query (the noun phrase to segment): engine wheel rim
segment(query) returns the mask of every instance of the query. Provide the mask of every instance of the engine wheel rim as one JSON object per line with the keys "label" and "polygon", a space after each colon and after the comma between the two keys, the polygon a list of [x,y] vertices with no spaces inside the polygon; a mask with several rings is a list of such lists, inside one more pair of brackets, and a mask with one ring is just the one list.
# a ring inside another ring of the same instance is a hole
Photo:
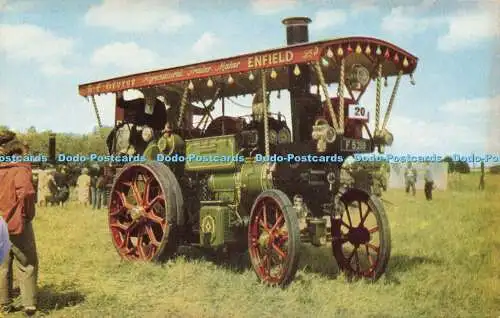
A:
{"label": "engine wheel rim", "polygon": [[144,167],[133,166],[133,169],[124,170],[118,177],[114,184],[109,207],[109,226],[111,231],[113,242],[120,256],[129,260],[140,260],[149,261],[160,253],[162,242],[168,231],[168,224],[166,220],[166,196],[165,191],[151,171]]}
{"label": "engine wheel rim", "polygon": [[[379,221],[374,212],[374,207],[367,201],[359,199],[349,202],[343,202],[344,212],[341,219],[332,221],[332,238],[336,244],[339,244],[342,252],[343,259],[341,260],[344,266],[348,266],[348,270],[353,274],[360,277],[373,278],[377,275],[376,270],[381,258],[381,249],[383,242],[380,233],[380,226]],[[374,218],[376,225],[371,225],[367,224],[370,217]],[[350,250],[344,246],[349,244],[353,247]]]}
{"label": "engine wheel rim", "polygon": [[289,261],[288,240],[288,234],[287,223],[283,209],[277,201],[270,197],[264,197],[257,203],[254,215],[251,222],[249,237],[250,246],[249,253],[253,264],[259,278],[263,281],[270,284],[276,284],[280,283],[286,278],[286,274]]}

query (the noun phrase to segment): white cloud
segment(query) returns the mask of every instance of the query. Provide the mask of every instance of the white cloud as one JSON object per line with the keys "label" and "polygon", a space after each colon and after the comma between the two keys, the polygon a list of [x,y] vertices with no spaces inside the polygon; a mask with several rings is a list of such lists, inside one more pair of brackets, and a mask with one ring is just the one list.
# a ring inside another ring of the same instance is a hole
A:
{"label": "white cloud", "polygon": [[440,107],[439,110],[443,112],[448,116],[465,116],[463,117],[472,116],[477,116],[489,118],[494,113],[500,113],[500,94],[491,98],[462,99],[448,102]]}
{"label": "white cloud", "polygon": [[211,32],[204,32],[200,37],[192,46],[192,50],[195,54],[202,55],[209,53],[213,48],[219,44],[222,41]]}
{"label": "white cloud", "polygon": [[500,153],[500,126],[497,124],[500,119],[500,94],[489,98],[462,99],[450,102],[443,105],[440,109],[440,111],[445,112],[452,119],[464,123],[464,126],[478,129],[482,126],[481,130],[486,131],[486,148],[489,153]]}
{"label": "white cloud", "polygon": [[347,17],[346,13],[342,10],[323,10],[316,12],[315,16],[311,25],[311,30],[322,30],[328,28],[332,28],[336,26],[343,25],[347,21]]}
{"label": "white cloud", "polygon": [[393,34],[403,34],[408,36],[423,32],[441,23],[444,19],[436,17],[426,17],[418,16],[421,9],[421,7],[413,6],[400,6],[391,9],[390,13],[382,19],[381,29],[385,32]]}
{"label": "white cloud", "polygon": [[74,41],[72,39],[59,37],[49,31],[35,25],[25,24],[12,25],[4,24],[0,24],[0,51],[4,52],[8,58],[17,61],[34,61],[40,65],[42,72],[48,75],[53,75],[70,72],[62,63],[63,59],[73,54]]}
{"label": "white cloud", "polygon": [[125,71],[141,71],[147,68],[152,68],[157,67],[158,63],[159,57],[156,53],[146,48],[142,48],[137,44],[133,42],[129,42],[125,43],[121,42],[115,42],[106,45],[95,50],[91,58],[91,63],[97,66],[102,66],[111,65],[119,68]]}
{"label": "white cloud", "polygon": [[19,12],[26,11],[32,9],[38,4],[34,1],[29,1],[18,0],[14,1],[10,0],[0,0],[0,12]]}
{"label": "white cloud", "polygon": [[445,119],[432,121],[404,116],[400,116],[394,115],[391,119],[388,127],[395,137],[394,145],[390,148],[397,152],[420,153],[456,153],[473,151],[478,152],[482,152],[486,150],[487,140],[486,130],[475,127],[471,125],[465,125],[460,122],[452,122]]}
{"label": "white cloud", "polygon": [[498,17],[500,15],[500,11],[493,8],[493,11],[485,9],[478,10],[471,12],[462,12],[454,15],[447,18],[448,25],[448,29],[447,33],[438,39],[438,49],[445,51],[452,51],[469,47],[471,47],[486,39],[500,36],[500,23]]}
{"label": "white cloud", "polygon": [[351,1],[351,10],[354,15],[362,12],[376,10],[378,7],[375,0],[355,0]]}
{"label": "white cloud", "polygon": [[252,10],[257,14],[262,15],[266,15],[273,14],[287,10],[291,9],[299,5],[298,0],[252,0],[251,3]]}
{"label": "white cloud", "polygon": [[175,2],[164,0],[143,0],[139,1],[129,0],[104,0],[101,5],[93,5],[85,15],[85,20],[87,24],[92,26],[107,27],[120,32],[151,32],[155,31],[168,32],[175,32],[194,21],[190,15],[181,11],[174,7]]}

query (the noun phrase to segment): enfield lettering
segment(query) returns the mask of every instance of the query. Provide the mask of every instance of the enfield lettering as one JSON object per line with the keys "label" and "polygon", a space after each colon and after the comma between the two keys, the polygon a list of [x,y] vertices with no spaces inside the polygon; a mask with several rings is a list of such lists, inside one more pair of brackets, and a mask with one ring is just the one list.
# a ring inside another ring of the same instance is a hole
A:
{"label": "enfield lettering", "polygon": [[270,66],[289,62],[293,60],[294,56],[293,51],[283,51],[279,52],[254,56],[248,58],[248,68],[254,68]]}

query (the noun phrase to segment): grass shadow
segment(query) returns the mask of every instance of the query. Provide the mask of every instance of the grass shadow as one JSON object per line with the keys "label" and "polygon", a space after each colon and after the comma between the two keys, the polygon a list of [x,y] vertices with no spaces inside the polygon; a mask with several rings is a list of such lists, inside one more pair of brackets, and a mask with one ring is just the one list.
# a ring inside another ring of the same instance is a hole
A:
{"label": "grass shadow", "polygon": [[41,286],[38,291],[38,306],[40,311],[47,314],[48,312],[74,306],[79,304],[85,301],[85,295],[78,291],[78,287],[71,283],[60,285],[56,285],[50,284]]}
{"label": "grass shadow", "polygon": [[251,268],[248,252],[235,249],[230,249],[227,251],[215,250],[193,246],[179,246],[178,255],[182,256],[188,260],[202,260],[210,262],[224,269],[237,273],[242,273]]}
{"label": "grass shadow", "polygon": [[299,262],[299,269],[301,269],[306,273],[313,273],[321,275],[326,277],[330,279],[336,279],[340,274],[340,270],[332,252],[331,245],[329,244],[320,247],[316,247],[309,245],[303,244],[301,247],[301,256]]}
{"label": "grass shadow", "polygon": [[416,256],[402,255],[398,254],[390,257],[388,268],[392,273],[401,273],[406,272],[413,269],[418,266],[426,264],[440,265],[444,262],[442,260],[428,257],[424,256]]}

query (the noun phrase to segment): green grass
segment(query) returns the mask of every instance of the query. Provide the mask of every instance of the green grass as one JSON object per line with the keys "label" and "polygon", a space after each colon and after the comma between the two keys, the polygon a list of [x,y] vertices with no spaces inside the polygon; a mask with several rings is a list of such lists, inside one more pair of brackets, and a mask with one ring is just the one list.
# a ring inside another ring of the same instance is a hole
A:
{"label": "green grass", "polygon": [[452,181],[447,192],[435,192],[435,201],[426,202],[421,190],[414,199],[401,191],[391,190],[385,194],[386,206],[391,227],[393,248],[388,270],[381,280],[373,284],[361,281],[350,283],[340,275],[329,248],[304,247],[298,276],[287,290],[270,288],[260,285],[251,269],[234,267],[231,261],[217,263],[199,258],[180,257],[164,265],[124,262],[119,259],[111,243],[105,211],[98,212],[72,205],[67,208],[40,208],[34,223],[40,259],[40,308],[45,314],[55,317],[329,317],[498,317],[500,312],[500,176],[487,176],[488,189],[484,192],[477,191],[478,176],[462,176],[462,181]]}

